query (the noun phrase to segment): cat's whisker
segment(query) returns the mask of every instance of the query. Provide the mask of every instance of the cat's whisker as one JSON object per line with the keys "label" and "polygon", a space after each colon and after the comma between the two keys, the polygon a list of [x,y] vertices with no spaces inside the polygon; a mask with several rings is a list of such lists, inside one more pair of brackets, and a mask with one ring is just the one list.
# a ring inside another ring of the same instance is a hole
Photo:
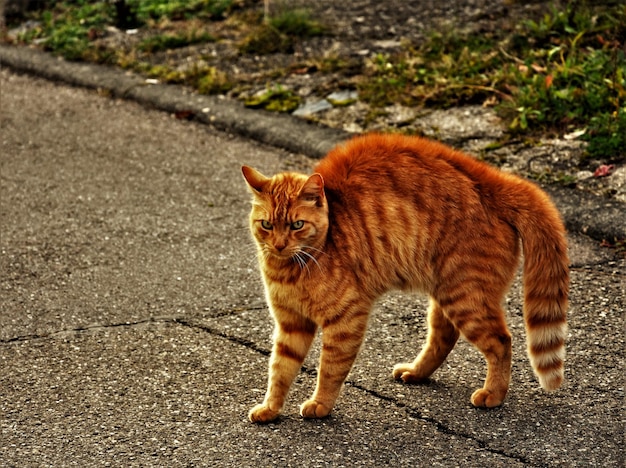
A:
{"label": "cat's whisker", "polygon": [[[321,267],[319,263],[315,257],[309,253],[301,249],[298,253],[298,255],[302,254],[311,259],[317,266],[320,271],[322,271]],[[303,259],[303,260],[307,266],[307,270],[308,268],[308,261],[305,259]],[[309,272],[310,274],[310,269]]]}
{"label": "cat's whisker", "polygon": [[318,248],[308,245],[302,245],[301,248],[301,250],[306,248],[312,250],[312,251],[320,253],[324,255],[328,255],[324,251]]}
{"label": "cat's whisker", "polygon": [[300,250],[301,252],[312,259],[317,265],[321,272],[321,267],[319,263],[313,254],[310,253],[303,249],[309,249],[322,255],[326,255],[328,254],[324,251],[318,248],[308,245],[303,245]]}
{"label": "cat's whisker", "polygon": [[305,258],[302,258],[300,254],[303,252],[299,251],[293,257],[297,262],[300,267],[300,268],[302,272],[306,268],[308,274],[310,277],[310,269],[308,263]]}

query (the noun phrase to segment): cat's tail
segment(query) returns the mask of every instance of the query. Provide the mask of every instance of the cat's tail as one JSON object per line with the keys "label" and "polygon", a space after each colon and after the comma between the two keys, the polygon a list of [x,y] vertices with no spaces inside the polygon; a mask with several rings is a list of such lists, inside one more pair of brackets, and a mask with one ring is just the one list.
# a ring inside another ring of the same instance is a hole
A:
{"label": "cat's tail", "polygon": [[524,316],[527,335],[527,349],[531,364],[542,388],[549,391],[559,389],[564,377],[565,342],[567,334],[567,316],[569,281],[569,272],[565,229],[557,210],[547,195],[541,190],[529,182],[523,181],[511,195],[518,205],[512,208],[514,214],[512,222],[521,237],[524,256],[523,270],[524,300]]}

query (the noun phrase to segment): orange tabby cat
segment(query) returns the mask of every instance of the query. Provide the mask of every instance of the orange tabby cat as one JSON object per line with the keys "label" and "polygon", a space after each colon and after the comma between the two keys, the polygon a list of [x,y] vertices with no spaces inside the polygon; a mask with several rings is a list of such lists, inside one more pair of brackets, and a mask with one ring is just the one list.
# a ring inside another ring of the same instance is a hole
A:
{"label": "orange tabby cat", "polygon": [[316,388],[310,400],[301,405],[301,416],[316,419],[330,414],[363,340],[371,307],[379,296],[392,288],[426,292],[430,297],[428,340],[415,361],[395,365],[392,377],[408,382],[424,381],[441,365],[461,335],[482,352],[488,364],[484,387],[473,392],[470,403],[481,408],[500,406],[508,390],[511,367],[511,338],[501,305],[519,264],[520,240],[524,251],[524,311],[530,360],[543,389],[556,390],[562,383],[569,275],[565,231],[557,211],[545,193],[527,181],[499,171],[439,143],[415,137],[373,134],[356,138],[334,149],[318,164],[312,176],[286,172],[270,178],[247,166],[241,168],[253,195],[250,225],[257,247],[268,302],[276,324],[265,400],[248,413],[252,422],[269,422],[279,415],[292,382],[299,370],[318,328],[322,326],[322,351]]}

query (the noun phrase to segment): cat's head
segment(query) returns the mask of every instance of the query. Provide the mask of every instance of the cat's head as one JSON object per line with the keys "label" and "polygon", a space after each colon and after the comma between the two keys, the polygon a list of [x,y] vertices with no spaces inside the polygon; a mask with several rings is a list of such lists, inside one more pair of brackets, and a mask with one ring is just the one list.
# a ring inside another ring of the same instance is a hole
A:
{"label": "cat's head", "polygon": [[306,175],[295,173],[280,173],[270,178],[247,166],[243,166],[242,170],[244,177],[253,196],[250,218],[251,231],[264,255],[285,260],[289,259],[306,261],[323,247],[328,229],[328,207],[324,191],[324,183],[321,174]]}

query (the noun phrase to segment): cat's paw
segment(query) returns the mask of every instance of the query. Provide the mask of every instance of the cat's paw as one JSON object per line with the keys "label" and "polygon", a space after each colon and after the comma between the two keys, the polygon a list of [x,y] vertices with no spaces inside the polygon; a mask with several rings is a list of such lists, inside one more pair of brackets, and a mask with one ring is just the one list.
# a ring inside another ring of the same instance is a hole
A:
{"label": "cat's paw", "polygon": [[488,408],[493,408],[501,405],[504,399],[504,396],[499,396],[491,391],[482,388],[477,390],[472,394],[471,398],[471,402],[475,407]]}
{"label": "cat's paw", "polygon": [[275,420],[279,415],[279,411],[274,411],[267,406],[263,404],[259,404],[252,408],[249,412],[248,416],[251,422],[258,423],[268,423]]}
{"label": "cat's paw", "polygon": [[416,371],[412,363],[401,363],[394,366],[392,373],[394,380],[401,380],[405,383],[419,383],[424,382],[428,380],[428,376],[423,376]]}
{"label": "cat's paw", "polygon": [[321,418],[325,417],[329,415],[332,409],[314,400],[306,400],[300,407],[300,413],[302,417],[307,418]]}

